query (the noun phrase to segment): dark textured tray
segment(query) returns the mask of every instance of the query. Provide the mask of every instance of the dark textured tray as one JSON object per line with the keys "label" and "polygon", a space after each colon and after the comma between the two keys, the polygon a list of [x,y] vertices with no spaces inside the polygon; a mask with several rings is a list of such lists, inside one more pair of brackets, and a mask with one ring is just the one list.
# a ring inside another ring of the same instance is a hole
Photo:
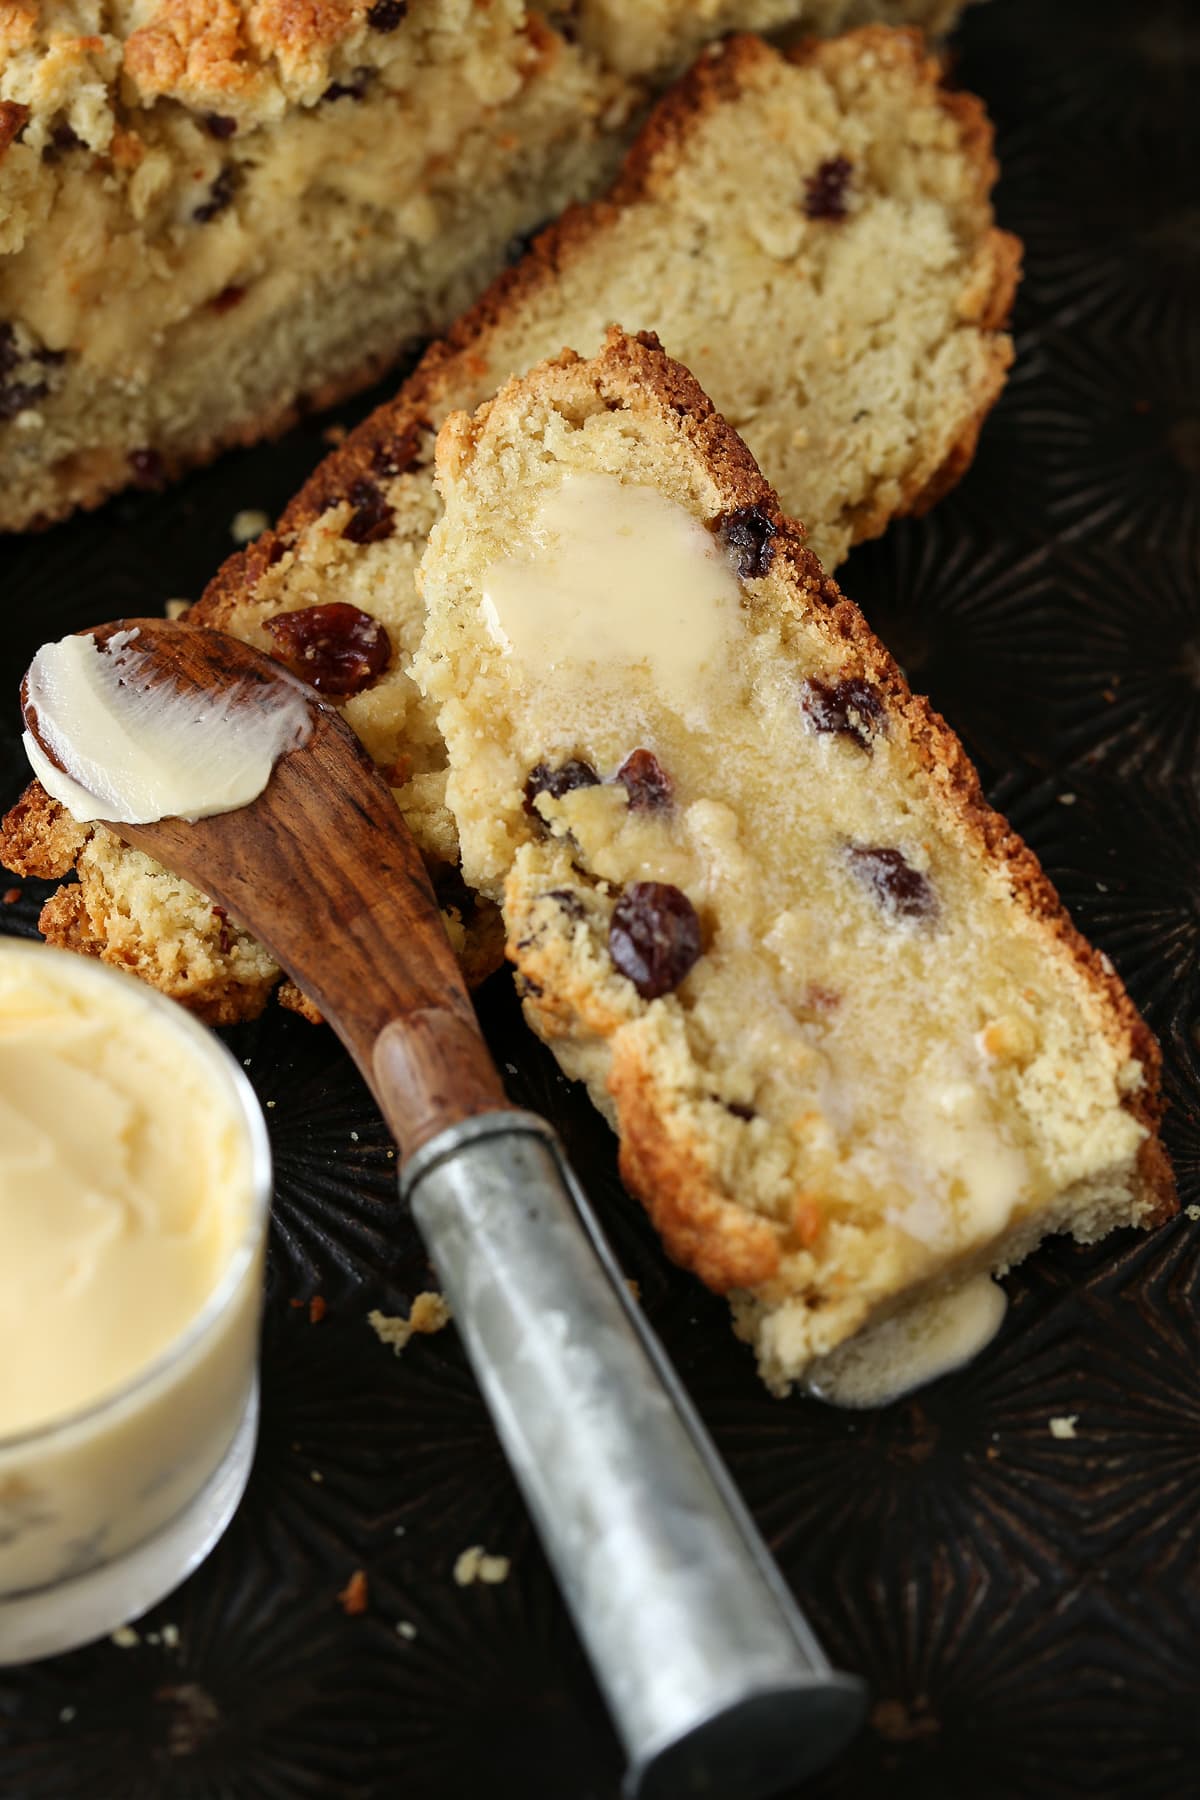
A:
{"label": "dark textured tray", "polygon": [[[1029,268],[1017,311],[1018,363],[970,477],[934,515],[854,553],[843,583],[978,758],[991,795],[1036,847],[1083,929],[1111,954],[1163,1039],[1183,1203],[1200,1201],[1197,1099],[1200,898],[1200,6],[1193,0],[995,0],[970,12],[958,36],[960,81],[986,97],[1000,131],[999,217],[1027,240]],[[143,1622],[137,1648],[98,1647],[0,1678],[0,1794],[7,1800],[282,1800],[313,1795],[414,1800],[615,1800],[620,1757],[453,1332],[414,1342],[397,1362],[365,1324],[369,1307],[400,1312],[431,1277],[395,1191],[385,1135],[362,1086],[329,1034],[275,1011],[229,1036],[267,1104],[279,1174],[266,1332],[263,1437],[248,1497],[228,1536],[202,1571]],[[783,1566],[838,1661],[870,1679],[874,1711],[857,1747],[805,1795],[1037,1800],[1074,1794],[1180,1796],[1200,1793],[1200,1236],[1187,1215],[1152,1236],[1124,1234],[1090,1250],[1052,1244],[1008,1279],[1012,1307],[1000,1340],[971,1369],[875,1415],[769,1398],[728,1330],[726,1308],[665,1263],[641,1216],[619,1191],[608,1132],[523,1029],[506,976],[482,995],[482,1014],[516,1100],[545,1110],[562,1131],[644,1300]],[[129,498],[39,539],[0,542],[4,627],[0,802],[23,783],[13,696],[20,671],[42,638],[198,591],[229,549],[228,522],[242,506],[278,509],[323,451],[317,423],[273,447],[231,456],[162,496]],[[462,1589],[451,1578],[456,1554],[478,1541],[513,1558],[506,1584]],[[31,934],[42,892],[28,882],[0,929]],[[369,1611],[347,1617],[336,1595],[357,1567],[369,1576]],[[1051,1417],[1078,1414],[1075,1440],[1052,1437]],[[301,1302],[319,1292],[329,1310],[315,1325]]]}

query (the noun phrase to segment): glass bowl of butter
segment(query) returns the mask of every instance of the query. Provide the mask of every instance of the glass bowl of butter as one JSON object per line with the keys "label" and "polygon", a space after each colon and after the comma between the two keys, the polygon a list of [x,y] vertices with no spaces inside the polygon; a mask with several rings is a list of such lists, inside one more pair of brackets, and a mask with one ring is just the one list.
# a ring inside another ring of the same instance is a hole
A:
{"label": "glass bowl of butter", "polygon": [[248,1478],[256,1437],[258,1338],[272,1172],[265,1122],[250,1085],[222,1043],[176,1006],[119,971],[35,944],[0,939],[0,1665],[56,1653],[101,1636],[147,1609],[185,1578],[211,1549],[232,1517]]}

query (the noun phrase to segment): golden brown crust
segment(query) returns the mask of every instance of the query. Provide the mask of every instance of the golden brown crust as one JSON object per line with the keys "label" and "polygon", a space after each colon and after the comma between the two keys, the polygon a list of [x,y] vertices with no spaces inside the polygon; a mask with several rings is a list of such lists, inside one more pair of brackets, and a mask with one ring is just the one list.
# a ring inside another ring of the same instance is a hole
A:
{"label": "golden brown crust", "polygon": [[90,834],[90,827],[79,824],[34,780],[0,822],[0,849],[5,867],[20,875],[41,879],[60,879],[72,869]]}
{"label": "golden brown crust", "polygon": [[[278,119],[286,110],[353,93],[359,72],[387,66],[409,78],[433,48],[453,46],[463,20],[457,0],[416,0],[372,19],[373,0],[157,0],[154,5],[74,7],[0,4],[0,62],[24,52],[25,66],[16,72],[18,98],[32,102],[34,125],[41,142],[65,106],[75,110],[73,124],[91,150],[106,156],[112,131],[136,129],[162,97],[199,116],[214,112],[234,119],[241,130]],[[482,39],[515,39],[521,28],[517,0],[489,0],[464,29]],[[78,12],[91,13],[97,31],[86,36]],[[352,85],[328,95],[338,82]]]}
{"label": "golden brown crust", "polygon": [[99,958],[103,947],[89,918],[81,889],[76,884],[59,888],[44,904],[39,915],[38,928],[48,944],[77,954]]}
{"label": "golden brown crust", "polygon": [[608,1084],[619,1119],[619,1166],[625,1186],[644,1205],[672,1260],[696,1274],[713,1291],[725,1293],[735,1289],[756,1289],[777,1273],[780,1261],[780,1236],[772,1224],[720,1195],[703,1161],[678,1131],[667,1132],[663,1121],[671,1116],[659,1099],[652,1076],[635,1053],[620,1051],[614,1057]]}
{"label": "golden brown crust", "polygon": [[244,83],[247,77],[248,45],[243,34],[242,8],[227,0],[167,0],[150,23],[132,34],[125,45],[124,62],[126,73],[147,98],[181,88],[188,81],[210,88],[231,88]]}
{"label": "golden brown crust", "polygon": [[168,94],[192,104],[214,99],[254,102],[272,84],[274,67],[286,82],[314,69],[327,74],[329,58],[339,45],[363,31],[369,0],[163,0],[153,18],[126,39],[123,58],[125,72],[145,100]]}
{"label": "golden brown crust", "polygon": [[[1178,1209],[1170,1163],[1156,1135],[1163,1111],[1160,1049],[1106,956],[1095,950],[1075,927],[1035,855],[1003,816],[988,805],[975,769],[955,734],[924,698],[913,694],[896,662],[805,545],[803,529],[783,514],[775,495],[748,450],[686,369],[668,357],[652,333],[626,336],[614,327],[601,354],[587,363],[569,351],[542,368],[583,371],[601,399],[621,402],[651,396],[720,486],[724,511],[754,505],[775,525],[775,562],[786,561],[802,605],[822,610],[831,636],[839,639],[849,669],[868,678],[886,697],[888,708],[906,720],[915,753],[966,836],[1007,883],[1015,899],[1071,961],[1090,990],[1106,1037],[1123,1057],[1142,1064],[1143,1083],[1122,1105],[1149,1133],[1139,1157],[1146,1222],[1158,1222]],[[634,1107],[636,1143],[629,1154],[630,1183],[665,1217],[673,1253],[700,1272],[695,1257],[701,1253],[710,1272],[702,1278],[720,1290],[738,1285],[739,1248],[729,1251],[717,1220],[715,1238],[707,1180],[697,1181],[686,1156],[656,1154],[649,1121],[664,1115],[647,1097],[647,1075],[622,1073],[617,1103],[622,1140],[629,1135],[622,1107]],[[536,980],[537,943],[528,949],[513,943],[508,951],[520,972]],[[540,1017],[553,999],[549,992],[536,1001]],[[471,429],[478,433],[490,409],[481,409]]]}
{"label": "golden brown crust", "polygon": [[312,1024],[324,1024],[324,1016],[312,1000],[289,978],[285,978],[276,989],[276,996],[279,1003],[284,1009],[294,1012]]}

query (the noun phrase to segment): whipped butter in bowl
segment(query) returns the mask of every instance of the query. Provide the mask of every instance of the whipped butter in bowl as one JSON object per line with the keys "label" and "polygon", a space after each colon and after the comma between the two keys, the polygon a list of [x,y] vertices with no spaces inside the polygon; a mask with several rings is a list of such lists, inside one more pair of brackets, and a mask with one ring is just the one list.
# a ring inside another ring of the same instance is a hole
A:
{"label": "whipped butter in bowl", "polygon": [[48,1654],[100,1635],[159,1600],[208,1552],[233,1512],[249,1471],[257,1412],[257,1344],[271,1167],[262,1115],[240,1069],[218,1041],[173,1004],[112,969],[39,945],[0,939],[0,1664]]}

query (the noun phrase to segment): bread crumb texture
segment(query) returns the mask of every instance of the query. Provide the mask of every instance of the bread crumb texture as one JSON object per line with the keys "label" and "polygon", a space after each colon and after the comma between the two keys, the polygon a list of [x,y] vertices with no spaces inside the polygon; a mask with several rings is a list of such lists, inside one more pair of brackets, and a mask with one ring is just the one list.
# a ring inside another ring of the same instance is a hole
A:
{"label": "bread crumb texture", "polygon": [[[446,754],[435,712],[411,679],[424,616],[415,570],[440,508],[432,471],[435,430],[453,409],[480,405],[507,376],[570,344],[585,355],[598,350],[611,320],[656,328],[674,354],[692,367],[746,438],[828,565],[898,512],[923,506],[963,471],[1012,355],[1003,326],[1016,281],[1019,247],[992,222],[990,130],[977,100],[942,88],[939,69],[913,32],[870,29],[783,55],[752,38],[735,39],[703,60],[651,115],[608,200],[568,211],[425,358],[413,377],[320,466],[274,527],[229,561],[189,616],[275,652],[269,619],[335,602],[355,607],[387,630],[392,656],[379,678],[341,703],[348,721],[384,771],[433,872],[451,939],[473,981],[497,967],[504,939],[494,907],[461,885],[456,824],[445,802]],[[78,859],[79,881],[48,902],[41,928],[54,941],[123,965],[218,1024],[256,1014],[281,975],[270,957],[219,917],[201,896],[100,830],[76,826],[34,787],[4,823],[0,861],[17,872],[58,878]],[[810,191],[819,194],[838,216],[809,217]],[[306,1009],[290,982],[280,989],[285,1005]],[[846,178],[833,183],[827,170],[841,158]]]}
{"label": "bread crumb texture", "polygon": [[[1032,854],[985,801],[966,755],[821,568],[737,437],[687,372],[654,343],[613,333],[595,360],[563,354],[442,427],[437,467],[444,508],[419,573],[428,615],[414,674],[439,712],[466,880],[500,902],[527,1018],[618,1129],[623,1179],[646,1206],[672,1255],[732,1299],[739,1332],[755,1344],[764,1378],[780,1390],[847,1337],[926,1292],[1017,1261],[1050,1231],[1087,1240],[1173,1208],[1170,1172],[1158,1139],[1158,1050],[1110,968],[1076,933]],[[579,681],[549,645],[539,659],[499,649],[492,603],[506,559],[536,556],[547,497],[582,479],[654,491],[740,578],[719,657],[681,700],[645,672],[640,649]]]}

